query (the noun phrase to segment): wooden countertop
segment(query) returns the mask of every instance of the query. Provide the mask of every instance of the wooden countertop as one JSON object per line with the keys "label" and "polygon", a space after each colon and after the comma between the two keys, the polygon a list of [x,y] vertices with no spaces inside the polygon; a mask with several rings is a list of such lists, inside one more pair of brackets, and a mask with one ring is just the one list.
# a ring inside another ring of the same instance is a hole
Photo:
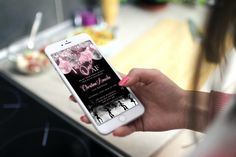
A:
{"label": "wooden countertop", "polygon": [[[124,73],[128,73],[130,69],[135,68],[155,68],[160,70],[181,87],[185,89],[192,89],[193,73],[195,69],[195,63],[199,53],[198,49],[199,47],[199,43],[193,41],[188,27],[187,21],[170,19],[164,19],[157,24],[133,42],[126,47],[112,59],[112,63],[117,70]],[[213,65],[211,65],[205,61],[203,67],[201,74],[200,87],[205,83],[210,74],[217,68]]]}

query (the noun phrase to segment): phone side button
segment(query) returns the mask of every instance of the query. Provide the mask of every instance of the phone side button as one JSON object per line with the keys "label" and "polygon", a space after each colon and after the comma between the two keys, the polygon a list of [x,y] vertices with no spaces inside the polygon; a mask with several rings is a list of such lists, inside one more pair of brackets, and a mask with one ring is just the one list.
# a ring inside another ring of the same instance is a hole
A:
{"label": "phone side button", "polygon": [[126,117],[122,115],[117,118],[122,122],[124,122],[126,119]]}

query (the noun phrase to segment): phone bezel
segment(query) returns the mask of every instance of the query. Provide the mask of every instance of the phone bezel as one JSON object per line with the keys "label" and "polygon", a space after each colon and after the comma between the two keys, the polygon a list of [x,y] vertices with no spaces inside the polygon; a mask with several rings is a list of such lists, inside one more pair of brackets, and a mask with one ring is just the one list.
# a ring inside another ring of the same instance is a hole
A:
{"label": "phone bezel", "polygon": [[[45,52],[50,61],[57,72],[69,90],[75,98],[82,109],[88,117],[89,119],[92,123],[95,128],[102,134],[107,134],[111,132],[115,129],[132,121],[140,116],[144,113],[144,108],[142,104],[134,94],[131,90],[130,88],[127,88],[134,98],[138,101],[138,105],[135,106],[127,111],[125,111],[119,115],[99,125],[98,126],[88,110],[87,109],[85,105],[82,101],[79,96],[70,84],[69,82],[59,68],[56,63],[51,56],[54,53],[58,52],[76,45],[85,41],[86,41],[90,40],[98,50],[101,54],[105,60],[119,78],[121,79],[120,75],[117,73],[107,59],[104,57],[99,49],[93,41],[88,35],[83,33],[66,39],[47,46],[45,49]],[[119,120],[120,115],[121,116],[125,116],[126,120],[124,121]]]}

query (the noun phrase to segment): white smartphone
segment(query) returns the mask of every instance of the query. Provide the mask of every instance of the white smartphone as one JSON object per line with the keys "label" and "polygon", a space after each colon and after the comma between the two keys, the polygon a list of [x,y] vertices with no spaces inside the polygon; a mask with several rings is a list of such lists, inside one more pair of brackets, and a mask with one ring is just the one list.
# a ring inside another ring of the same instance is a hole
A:
{"label": "white smartphone", "polygon": [[107,134],[111,132],[115,129],[132,121],[140,116],[144,113],[144,107],[134,94],[129,88],[119,86],[120,77],[114,70],[101,54],[97,47],[90,37],[86,34],[82,34],[57,42],[46,47],[45,52],[54,67],[66,85],[94,126],[101,134]]}

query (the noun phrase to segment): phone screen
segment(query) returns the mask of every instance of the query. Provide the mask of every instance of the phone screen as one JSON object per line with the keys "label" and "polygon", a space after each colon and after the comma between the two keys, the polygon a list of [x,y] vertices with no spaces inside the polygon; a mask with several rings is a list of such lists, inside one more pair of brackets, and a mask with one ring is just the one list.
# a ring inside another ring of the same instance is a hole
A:
{"label": "phone screen", "polygon": [[61,71],[65,76],[92,116],[98,125],[100,125],[105,122],[117,116],[133,107],[138,104],[136,99],[132,95],[126,87],[122,87],[118,85],[120,79],[106,61],[92,42],[88,40],[64,50],[52,54],[52,57],[58,66]]}

